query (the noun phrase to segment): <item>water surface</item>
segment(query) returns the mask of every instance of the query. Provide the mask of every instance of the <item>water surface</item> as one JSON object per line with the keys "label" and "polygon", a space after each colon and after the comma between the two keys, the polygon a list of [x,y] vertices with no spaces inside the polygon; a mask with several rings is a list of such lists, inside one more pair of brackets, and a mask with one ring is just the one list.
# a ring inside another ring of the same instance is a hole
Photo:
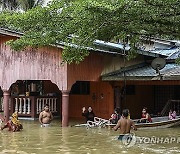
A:
{"label": "water surface", "polygon": [[[92,153],[97,154],[120,153],[145,154],[157,153],[157,154],[161,153],[166,154],[166,153],[173,154],[180,154],[180,142],[166,143],[152,144],[154,143],[137,143],[131,147],[128,147],[117,140],[118,133],[106,128],[101,129],[99,128],[94,129],[78,128],[74,127],[62,128],[61,129],[59,120],[54,120],[51,127],[45,128],[41,128],[38,121],[21,121],[24,127],[24,130],[20,132],[10,132],[5,129],[2,131],[0,131],[0,154],[6,153],[10,153],[15,154],[15,153],[22,154],[35,154],[48,153],[52,154],[56,153],[61,154],[68,154],[72,153],[85,154]],[[162,129],[150,130],[146,130],[140,131],[135,132],[135,136],[142,137],[164,137],[162,138],[169,137],[180,137],[180,126],[175,128]],[[75,124],[73,122],[71,125]]]}

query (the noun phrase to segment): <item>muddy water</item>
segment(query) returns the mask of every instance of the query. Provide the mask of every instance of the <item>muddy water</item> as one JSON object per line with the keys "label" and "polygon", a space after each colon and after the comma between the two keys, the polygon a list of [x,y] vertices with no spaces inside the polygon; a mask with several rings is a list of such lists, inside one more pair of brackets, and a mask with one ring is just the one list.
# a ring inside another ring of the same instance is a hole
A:
{"label": "muddy water", "polygon": [[[24,131],[12,133],[6,130],[0,131],[0,154],[4,153],[33,154],[49,153],[52,154],[56,153],[63,154],[67,154],[74,153],[81,154],[91,153],[95,154],[122,153],[138,154],[142,153],[146,154],[157,153],[157,154],[161,153],[165,154],[166,153],[172,154],[173,153],[180,153],[180,127],[173,128],[169,129],[159,129],[148,131],[150,130],[139,131],[135,132],[135,136],[141,138],[146,137],[146,140],[140,143],[139,141],[132,146],[128,146],[117,140],[118,133],[108,129],[91,129],[71,127],[65,128],[61,128],[59,121],[55,120],[50,128],[41,128],[38,121],[22,121],[24,127]],[[149,138],[153,136],[159,138],[164,138],[164,142],[158,143],[149,143]],[[174,136],[175,141],[171,143],[165,140],[165,138],[170,138]],[[179,142],[178,140],[179,136]]]}

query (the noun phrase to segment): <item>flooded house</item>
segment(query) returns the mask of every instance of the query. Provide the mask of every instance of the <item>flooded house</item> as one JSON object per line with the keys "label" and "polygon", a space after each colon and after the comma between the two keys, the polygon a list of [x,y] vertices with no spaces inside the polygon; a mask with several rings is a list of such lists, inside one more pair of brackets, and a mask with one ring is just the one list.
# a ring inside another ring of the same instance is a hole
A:
{"label": "flooded house", "polygon": [[[140,118],[142,107],[146,106],[152,115],[165,114],[171,107],[179,113],[180,107],[180,80],[180,66],[175,63],[175,59],[180,56],[179,43],[176,41],[172,41],[153,39],[144,41],[144,45],[137,52],[137,57],[128,61],[124,58],[127,52],[126,47],[119,43],[111,43],[101,41],[97,42],[97,48],[93,49],[89,49],[90,54],[79,64],[68,64],[64,63],[62,57],[63,45],[49,46],[36,49],[30,47],[22,51],[13,51],[5,42],[12,39],[18,39],[22,34],[11,30],[0,28],[0,81],[2,101],[1,108],[7,121],[9,117],[14,111],[18,112],[20,117],[36,119],[46,103],[50,105],[50,109],[55,116],[61,117],[62,121],[62,126],[68,126],[69,118],[81,118],[82,107],[92,106],[96,116],[108,119],[116,106],[121,110],[125,108],[129,108],[132,118]],[[156,58],[164,59],[166,63],[159,73],[151,67],[152,61]]]}

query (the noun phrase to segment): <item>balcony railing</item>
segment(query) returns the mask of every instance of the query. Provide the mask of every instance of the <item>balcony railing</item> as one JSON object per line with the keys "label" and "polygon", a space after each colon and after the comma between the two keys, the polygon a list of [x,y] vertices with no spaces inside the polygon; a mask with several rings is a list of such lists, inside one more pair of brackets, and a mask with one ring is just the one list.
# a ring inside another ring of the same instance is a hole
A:
{"label": "balcony railing", "polygon": [[16,111],[19,115],[21,117],[31,117],[33,118],[38,117],[39,113],[42,111],[43,111],[45,105],[48,104],[49,106],[50,111],[53,113],[57,113],[58,111],[57,105],[58,99],[57,97],[49,96],[12,96],[11,99],[11,114]]}
{"label": "balcony railing", "polygon": [[170,109],[174,111],[174,109],[177,113],[177,115],[180,115],[180,100],[168,100],[163,109],[161,112],[161,114],[162,116],[167,115],[168,115],[168,114],[170,110]]}

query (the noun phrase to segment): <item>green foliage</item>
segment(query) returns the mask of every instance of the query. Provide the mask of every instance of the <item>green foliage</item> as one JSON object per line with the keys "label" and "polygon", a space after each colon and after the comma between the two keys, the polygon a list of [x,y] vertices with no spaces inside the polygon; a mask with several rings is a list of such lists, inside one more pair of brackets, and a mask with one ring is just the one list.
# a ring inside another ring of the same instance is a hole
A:
{"label": "green foliage", "polygon": [[64,60],[65,61],[70,64],[71,62],[72,64],[75,60],[76,63],[78,63],[84,60],[84,57],[89,55],[89,52],[85,49],[74,47],[66,46],[68,47],[65,47],[62,55]]}
{"label": "green foliage", "polygon": [[180,58],[177,58],[175,61],[176,63],[180,65]]}
{"label": "green foliage", "polygon": [[88,51],[84,47],[93,47],[93,41],[96,39],[107,41],[118,39],[124,40],[128,34],[129,38],[133,50],[129,52],[129,58],[134,56],[135,44],[141,41],[139,36],[150,37],[155,37],[173,39],[180,39],[180,0],[107,0],[55,0],[46,7],[38,7],[31,9],[24,13],[6,13],[0,14],[0,24],[6,27],[20,31],[24,33],[24,36],[15,41],[10,41],[9,44],[16,50],[21,50],[28,46],[36,47],[60,43],[61,42],[68,44],[76,44],[76,47],[67,47],[63,52],[63,58],[67,63],[83,61],[84,57],[88,55]]}
{"label": "green foliage", "polygon": [[44,0],[0,0],[0,6],[2,9],[3,10],[18,11],[28,11],[26,10],[31,9],[37,6],[42,5],[44,5],[42,4],[46,1]]}

